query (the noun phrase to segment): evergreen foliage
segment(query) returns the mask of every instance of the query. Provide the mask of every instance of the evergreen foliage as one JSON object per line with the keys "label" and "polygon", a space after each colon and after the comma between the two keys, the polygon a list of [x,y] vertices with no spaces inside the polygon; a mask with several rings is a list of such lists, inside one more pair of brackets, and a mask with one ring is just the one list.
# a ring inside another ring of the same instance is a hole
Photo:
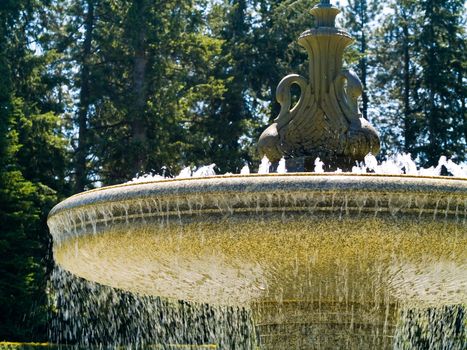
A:
{"label": "evergreen foliage", "polygon": [[363,88],[361,112],[364,118],[368,120],[368,110],[369,104],[368,89],[368,85],[369,76],[372,72],[373,65],[371,52],[375,49],[371,46],[374,42],[371,34],[371,25],[377,14],[381,12],[382,5],[379,1],[371,0],[350,0],[344,9],[343,14],[343,27],[348,30],[355,39],[355,43],[351,49],[347,53],[347,62],[350,64],[355,61],[354,67],[362,82]]}
{"label": "evergreen foliage", "polygon": [[18,340],[31,339],[44,340],[46,332],[47,305],[46,300],[46,270],[51,266],[48,259],[49,243],[45,222],[48,211],[57,200],[57,190],[66,193],[66,185],[64,180],[66,169],[66,160],[65,139],[61,136],[59,116],[56,112],[56,103],[48,93],[53,87],[53,80],[49,76],[46,68],[49,58],[48,53],[38,54],[31,47],[39,32],[36,26],[39,20],[36,16],[41,3],[26,1],[8,1],[1,3],[0,11],[0,205],[0,339]]}
{"label": "evergreen foliage", "polygon": [[456,0],[439,1],[419,0],[405,0],[390,3],[375,36],[375,62],[374,85],[370,91],[373,95],[375,107],[378,114],[376,124],[382,132],[383,151],[392,152],[403,150],[410,153],[423,166],[436,164],[441,155],[445,155],[459,162],[465,161],[467,144],[465,130],[467,119],[465,104],[467,96],[466,89],[466,47],[465,16],[462,15],[464,1]]}

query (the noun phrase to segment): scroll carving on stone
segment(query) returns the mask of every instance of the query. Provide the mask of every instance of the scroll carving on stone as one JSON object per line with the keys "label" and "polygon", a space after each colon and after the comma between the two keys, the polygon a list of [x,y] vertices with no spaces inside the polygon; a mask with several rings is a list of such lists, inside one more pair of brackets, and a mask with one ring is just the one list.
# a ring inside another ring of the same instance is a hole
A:
{"label": "scroll carving on stone", "polygon": [[[377,132],[362,116],[358,107],[358,100],[363,91],[362,83],[354,72],[342,68],[342,60],[344,49],[354,41],[344,30],[335,27],[335,17],[340,11],[335,7],[324,1],[310,10],[316,20],[316,27],[302,33],[298,41],[308,52],[309,66],[308,78],[295,74],[290,74],[281,80],[276,91],[276,98],[281,106],[280,113],[274,121],[262,134],[258,143],[258,148],[261,155],[266,155],[273,164],[284,157],[288,160],[304,158],[310,160],[319,157],[332,168],[349,169],[356,161],[360,161],[369,153],[377,154],[379,150],[379,138]],[[300,98],[291,110],[291,87],[294,83],[300,87]]]}

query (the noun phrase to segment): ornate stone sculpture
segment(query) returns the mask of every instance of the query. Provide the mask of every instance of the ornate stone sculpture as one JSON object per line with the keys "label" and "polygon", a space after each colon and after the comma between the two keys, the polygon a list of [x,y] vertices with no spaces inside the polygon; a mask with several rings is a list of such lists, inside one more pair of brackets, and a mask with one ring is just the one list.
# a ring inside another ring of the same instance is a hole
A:
{"label": "ornate stone sculpture", "polygon": [[[281,106],[279,115],[260,137],[258,147],[261,156],[266,155],[273,164],[285,156],[289,170],[312,171],[314,160],[318,157],[332,168],[349,169],[356,161],[360,161],[370,152],[376,155],[380,150],[378,133],[362,116],[358,107],[358,99],[362,92],[362,84],[354,72],[342,68],[342,58],[344,49],[354,41],[346,31],[335,27],[335,18],[340,11],[325,0],[310,11],[315,18],[316,27],[302,33],[298,40],[299,44],[307,50],[309,57],[309,80],[297,74],[291,74],[282,79],[276,90],[276,98]],[[291,84],[297,84],[302,91],[299,100],[291,110]]]}

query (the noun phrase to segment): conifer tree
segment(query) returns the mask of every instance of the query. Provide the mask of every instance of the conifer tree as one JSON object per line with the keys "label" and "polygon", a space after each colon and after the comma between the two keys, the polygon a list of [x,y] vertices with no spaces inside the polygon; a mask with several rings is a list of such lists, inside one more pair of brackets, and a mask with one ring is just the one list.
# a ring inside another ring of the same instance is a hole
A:
{"label": "conifer tree", "polygon": [[[301,48],[297,40],[301,33],[312,27],[314,19],[308,11],[320,1],[316,0],[286,1],[266,0],[259,1],[258,8],[259,18],[255,21],[259,22],[254,33],[255,65],[255,70],[252,75],[253,87],[257,98],[267,103],[268,107],[267,118],[271,119],[276,118],[280,107],[275,98],[276,87],[282,78],[291,73],[296,73],[307,76],[307,55],[305,49]],[[298,93],[293,86],[293,92]],[[259,128],[264,128],[266,123]]]}
{"label": "conifer tree", "polygon": [[167,3],[162,1],[121,1],[95,3],[95,26],[93,32],[95,50],[92,54],[90,101],[88,117],[89,140],[87,149],[91,162],[88,176],[106,184],[117,183],[131,179],[138,173],[161,172],[164,167],[169,167],[169,173],[176,174],[182,165],[193,162],[198,135],[203,132],[198,127],[196,122],[207,109],[207,100],[223,91],[222,85],[210,70],[218,59],[219,39],[207,37],[203,5],[184,0]]}
{"label": "conifer tree", "polygon": [[[93,34],[95,23],[95,6],[99,3],[94,0],[88,0],[83,4],[86,9],[84,17],[84,37],[82,41],[82,47],[79,51],[79,55],[78,62],[80,63],[79,92],[79,101],[77,115],[78,137],[78,142],[75,154],[75,160],[74,164],[75,172],[75,177],[74,192],[80,192],[84,190],[88,182],[88,169],[87,160],[89,149],[89,144],[88,117],[91,100],[91,79],[90,75],[91,65],[92,46],[93,40]],[[80,12],[84,12],[82,8]]]}
{"label": "conifer tree", "polygon": [[[360,109],[364,118],[368,119],[369,98],[368,87],[368,82],[371,71],[372,64],[371,62],[373,39],[371,35],[371,27],[375,26],[374,20],[376,15],[381,9],[380,2],[372,0],[349,0],[348,4],[343,9],[343,13],[342,18],[343,28],[351,33],[355,40],[354,49],[357,51],[355,55],[359,62],[355,65],[356,71],[363,85],[362,104]],[[347,54],[347,58],[355,58],[351,55]]]}
{"label": "conifer tree", "polygon": [[382,133],[383,150],[402,151],[409,152],[422,165],[435,165],[442,154],[460,161],[466,158],[465,119],[465,101],[466,97],[465,82],[465,31],[461,1],[451,0],[445,2],[405,0],[389,4],[392,11],[387,11],[382,25],[376,32],[375,89],[373,89],[374,97],[380,111],[378,119]]}
{"label": "conifer tree", "polygon": [[37,53],[31,45],[31,41],[40,45],[39,35],[40,31],[36,26],[42,9],[40,2],[18,1],[9,1],[0,3],[0,338],[15,341],[45,340],[46,332],[47,304],[45,289],[47,268],[49,259],[49,239],[45,225],[45,218],[52,205],[57,201],[57,190],[65,191],[66,161],[65,144],[56,112],[60,107],[53,95],[55,80],[47,74],[52,53]]}
{"label": "conifer tree", "polygon": [[414,151],[416,147],[420,118],[417,110],[418,100],[417,96],[416,56],[414,41],[417,30],[417,23],[408,16],[415,13],[414,0],[405,0],[400,2],[390,2],[386,10],[392,10],[381,16],[381,25],[377,26],[373,34],[374,42],[373,83],[368,92],[376,108],[375,123],[379,130],[382,144],[382,156],[393,153],[404,151],[415,155]]}
{"label": "conifer tree", "polygon": [[420,156],[430,165],[436,164],[441,154],[462,161],[466,159],[467,140],[465,133],[466,118],[465,103],[467,96],[466,82],[467,64],[467,53],[464,10],[464,0],[448,0],[441,2],[434,0],[423,0],[418,2],[418,8],[420,15],[420,34],[416,43],[420,58],[418,63],[421,69],[420,82],[421,86],[419,95],[421,111],[424,118],[424,123],[422,131],[426,139],[419,149]]}
{"label": "conifer tree", "polygon": [[237,172],[248,158],[248,151],[242,147],[241,138],[247,134],[248,124],[251,119],[251,110],[248,104],[248,80],[250,76],[251,62],[251,46],[249,6],[249,2],[245,0],[233,0],[225,3],[223,8],[217,8],[217,23],[213,23],[213,35],[223,42],[219,53],[220,57],[215,68],[214,76],[223,86],[222,94],[217,94],[208,102],[209,106],[206,116],[198,126],[202,128],[206,138],[200,143],[201,149],[197,150],[198,156],[206,162],[214,162],[222,172]]}

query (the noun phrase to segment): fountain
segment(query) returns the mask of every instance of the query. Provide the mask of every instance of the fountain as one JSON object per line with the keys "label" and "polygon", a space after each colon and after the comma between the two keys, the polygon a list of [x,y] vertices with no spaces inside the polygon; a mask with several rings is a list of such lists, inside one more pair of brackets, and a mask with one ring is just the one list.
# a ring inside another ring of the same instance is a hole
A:
{"label": "fountain", "polygon": [[[50,213],[48,223],[54,242],[54,258],[60,267],[81,278],[144,296],[159,296],[167,300],[181,300],[198,305],[241,307],[250,310],[258,335],[259,349],[310,349],[319,348],[380,349],[404,346],[413,327],[408,327],[417,314],[427,319],[426,313],[448,314],[467,301],[467,180],[460,178],[397,175],[297,172],[281,174],[250,174],[162,180],[111,186],[78,194],[58,204]],[[279,83],[276,96],[281,105],[280,114],[261,136],[258,149],[274,163],[284,157],[288,170],[309,171],[318,156],[331,168],[347,169],[369,152],[378,153],[379,141],[376,132],[358,111],[357,99],[361,92],[361,85],[355,74],[342,68],[342,52],[352,42],[349,34],[333,25],[339,10],[323,1],[311,10],[316,19],[316,27],[303,33],[298,40],[310,55],[309,79],[291,74]],[[300,99],[291,110],[290,84],[298,84],[301,89]]]}

